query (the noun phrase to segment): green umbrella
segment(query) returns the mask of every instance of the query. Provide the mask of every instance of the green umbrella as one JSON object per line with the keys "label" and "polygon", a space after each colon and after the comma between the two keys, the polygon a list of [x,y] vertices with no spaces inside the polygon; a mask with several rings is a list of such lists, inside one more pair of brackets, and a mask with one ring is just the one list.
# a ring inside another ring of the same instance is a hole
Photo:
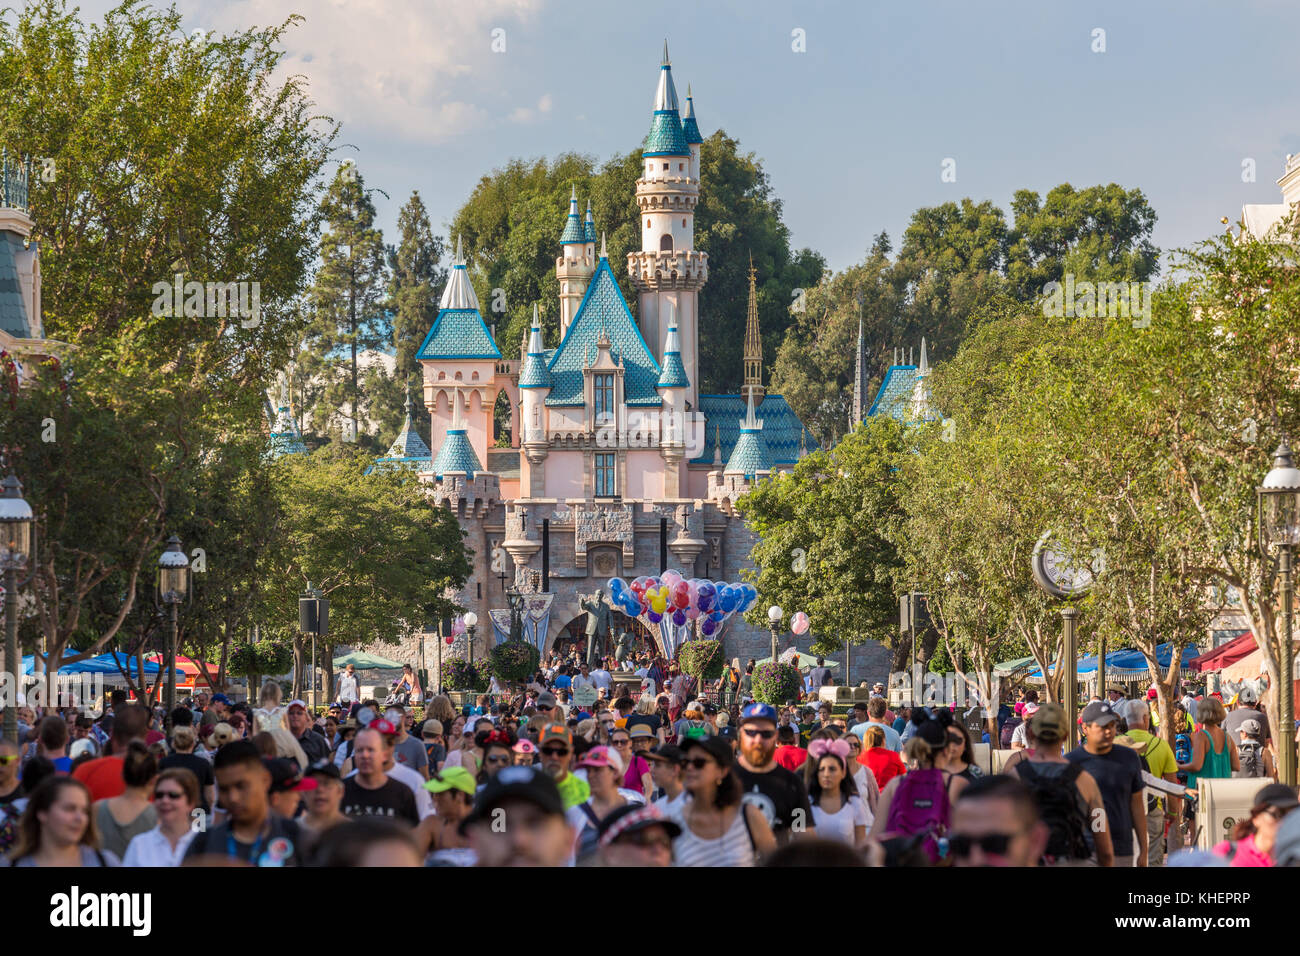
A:
{"label": "green umbrella", "polygon": [[[801,671],[809,669],[816,666],[816,656],[797,652],[797,666]],[[825,659],[825,666],[830,669],[837,669],[840,663],[831,659]],[[756,665],[763,664],[771,662],[771,656],[755,661]],[[784,656],[787,652],[783,652],[780,656]]]}
{"label": "green umbrella", "polygon": [[337,670],[345,668],[349,664],[353,665],[355,669],[360,670],[402,669],[404,664],[377,655],[362,651],[356,651],[346,655],[333,659],[333,667]]}
{"label": "green umbrella", "polygon": [[996,664],[993,670],[994,674],[1000,677],[1011,677],[1038,667],[1034,657],[1028,656]]}

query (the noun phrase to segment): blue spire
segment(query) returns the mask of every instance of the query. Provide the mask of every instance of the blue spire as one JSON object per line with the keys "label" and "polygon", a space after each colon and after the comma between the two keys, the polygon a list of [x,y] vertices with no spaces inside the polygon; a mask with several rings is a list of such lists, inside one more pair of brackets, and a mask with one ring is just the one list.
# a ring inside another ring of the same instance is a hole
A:
{"label": "blue spire", "polygon": [[519,388],[550,388],[552,384],[550,372],[547,366],[540,328],[538,309],[535,303],[527,355],[520,373]]}
{"label": "blue spire", "polygon": [[677,327],[674,319],[670,325],[666,341],[662,369],[656,385],[657,389],[672,388],[689,388],[689,382],[680,353],[680,342]]}
{"label": "blue spire", "polygon": [[682,127],[676,91],[672,78],[666,40],[659,81],[655,97],[652,125],[643,147],[645,156],[688,156],[690,152]]}
{"label": "blue spire", "polygon": [[583,228],[579,212],[575,185],[571,195],[569,214],[559,242],[563,245],[573,243],[581,243],[585,241]]}
{"label": "blue spire", "polygon": [[703,139],[696,120],[690,86],[689,83],[685,109],[682,122],[684,138],[688,144],[703,144]]}
{"label": "blue spire", "polygon": [[421,459],[429,459],[431,455],[430,449],[416,429],[413,422],[414,414],[414,403],[408,382],[407,387],[406,416],[401,430],[382,461]]}
{"label": "blue spire", "polygon": [[594,244],[597,240],[590,200],[588,200],[584,225],[584,242],[590,243]]}
{"label": "blue spire", "polygon": [[772,471],[771,457],[763,436],[763,421],[756,418],[752,392],[748,397],[747,417],[740,422],[740,434],[724,470],[724,474],[739,474],[752,481],[759,473]]}
{"label": "blue spire", "polygon": [[483,470],[472,447],[460,417],[460,397],[458,389],[452,395],[453,409],[453,417],[452,426],[446,431],[444,440],[433,463],[433,471],[438,480],[448,474],[463,474],[469,479]]}

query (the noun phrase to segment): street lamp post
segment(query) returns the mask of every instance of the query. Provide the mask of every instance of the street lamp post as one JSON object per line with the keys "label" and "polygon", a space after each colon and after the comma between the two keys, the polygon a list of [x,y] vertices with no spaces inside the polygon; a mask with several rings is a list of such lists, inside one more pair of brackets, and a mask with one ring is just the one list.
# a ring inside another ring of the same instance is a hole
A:
{"label": "street lamp post", "polygon": [[1275,452],[1274,465],[1257,490],[1257,521],[1258,543],[1262,559],[1267,557],[1271,549],[1276,549],[1282,608],[1283,629],[1279,671],[1278,702],[1278,769],[1280,782],[1295,788],[1297,779],[1297,758],[1295,744],[1294,719],[1292,619],[1294,598],[1293,585],[1293,548],[1300,543],[1300,471],[1295,466],[1289,445],[1284,439]]}
{"label": "street lamp post", "polygon": [[778,606],[774,605],[769,608],[768,613],[771,635],[771,659],[773,663],[777,663],[778,651],[778,631],[780,623],[783,617],[783,610]]}
{"label": "street lamp post", "polygon": [[318,705],[317,644],[317,638],[328,636],[328,620],[329,600],[325,598],[320,590],[315,588],[308,582],[306,589],[300,596],[300,633],[311,635],[311,674],[310,703],[314,713]]}
{"label": "street lamp post", "polygon": [[[21,494],[21,483],[15,475],[11,474],[4,479],[0,496],[0,567],[4,572],[5,604],[5,665],[16,680],[21,680],[21,664],[17,636],[17,605],[18,573],[27,566],[31,549],[31,537],[34,518],[32,510]],[[17,740],[16,690],[15,686],[15,700],[0,699],[0,704],[3,708],[3,738]]]}
{"label": "street lamp post", "polygon": [[178,608],[190,595],[188,575],[189,571],[189,561],[181,546],[180,538],[174,534],[168,540],[167,545],[158,562],[158,601],[168,607],[168,627],[167,646],[164,658],[167,669],[165,706],[167,724],[170,729],[171,714],[175,707],[176,684],[175,680],[178,637]]}
{"label": "street lamp post", "polygon": [[470,611],[464,615],[464,622],[466,626],[468,646],[468,663],[473,664],[474,646],[474,640],[476,628],[478,622],[477,613]]}

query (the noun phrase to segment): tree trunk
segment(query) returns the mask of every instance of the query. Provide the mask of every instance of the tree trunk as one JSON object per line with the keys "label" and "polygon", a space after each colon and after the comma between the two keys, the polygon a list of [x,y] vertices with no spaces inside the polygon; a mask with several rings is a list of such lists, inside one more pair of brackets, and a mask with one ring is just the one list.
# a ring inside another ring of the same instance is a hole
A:
{"label": "tree trunk", "polygon": [[295,633],[293,640],[293,668],[292,699],[305,699],[304,691],[305,683],[304,678],[306,665],[305,658],[304,643],[301,635]]}
{"label": "tree trunk", "polygon": [[320,663],[322,671],[322,686],[326,704],[332,703],[336,699],[334,693],[334,675],[332,661],[334,650],[333,643],[328,643],[317,649],[324,656]]}

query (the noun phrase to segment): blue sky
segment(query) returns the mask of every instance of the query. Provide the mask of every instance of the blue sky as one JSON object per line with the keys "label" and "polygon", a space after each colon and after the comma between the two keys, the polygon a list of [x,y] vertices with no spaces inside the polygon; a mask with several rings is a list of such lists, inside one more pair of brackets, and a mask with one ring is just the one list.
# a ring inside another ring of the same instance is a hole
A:
{"label": "blue sky", "polygon": [[[289,33],[287,69],[307,75],[319,106],[344,124],[342,137],[369,183],[390,193],[376,198],[386,236],[411,189],[419,189],[440,232],[481,176],[513,157],[552,156],[571,149],[605,159],[638,147],[648,128],[663,39],[668,41],[680,95],[691,83],[703,134],[722,128],[760,157],[781,200],[794,245],[818,249],[836,270],[858,261],[881,228],[897,240],[915,208],[969,196],[1008,207],[1014,189],[1115,182],[1143,189],[1160,218],[1153,239],[1163,250],[1190,243],[1220,229],[1219,217],[1238,218],[1242,204],[1280,202],[1277,185],[1287,152],[1300,152],[1293,77],[1300,6],[1281,2],[926,2],[795,3],[729,2],[639,5],[547,0],[488,0],[422,3],[404,0],[185,0],[179,4],[188,29],[227,29],[273,23],[299,12],[307,21]],[[956,183],[940,182],[941,163],[956,159]],[[791,50],[795,29],[806,31],[806,53]],[[1245,158],[1256,163],[1256,182],[1241,181]],[[493,30],[504,30],[505,53],[492,52]],[[82,11],[97,18],[110,4],[91,1]],[[1096,28],[1105,30],[1105,52],[1093,52]],[[557,237],[566,210],[556,209]]]}

